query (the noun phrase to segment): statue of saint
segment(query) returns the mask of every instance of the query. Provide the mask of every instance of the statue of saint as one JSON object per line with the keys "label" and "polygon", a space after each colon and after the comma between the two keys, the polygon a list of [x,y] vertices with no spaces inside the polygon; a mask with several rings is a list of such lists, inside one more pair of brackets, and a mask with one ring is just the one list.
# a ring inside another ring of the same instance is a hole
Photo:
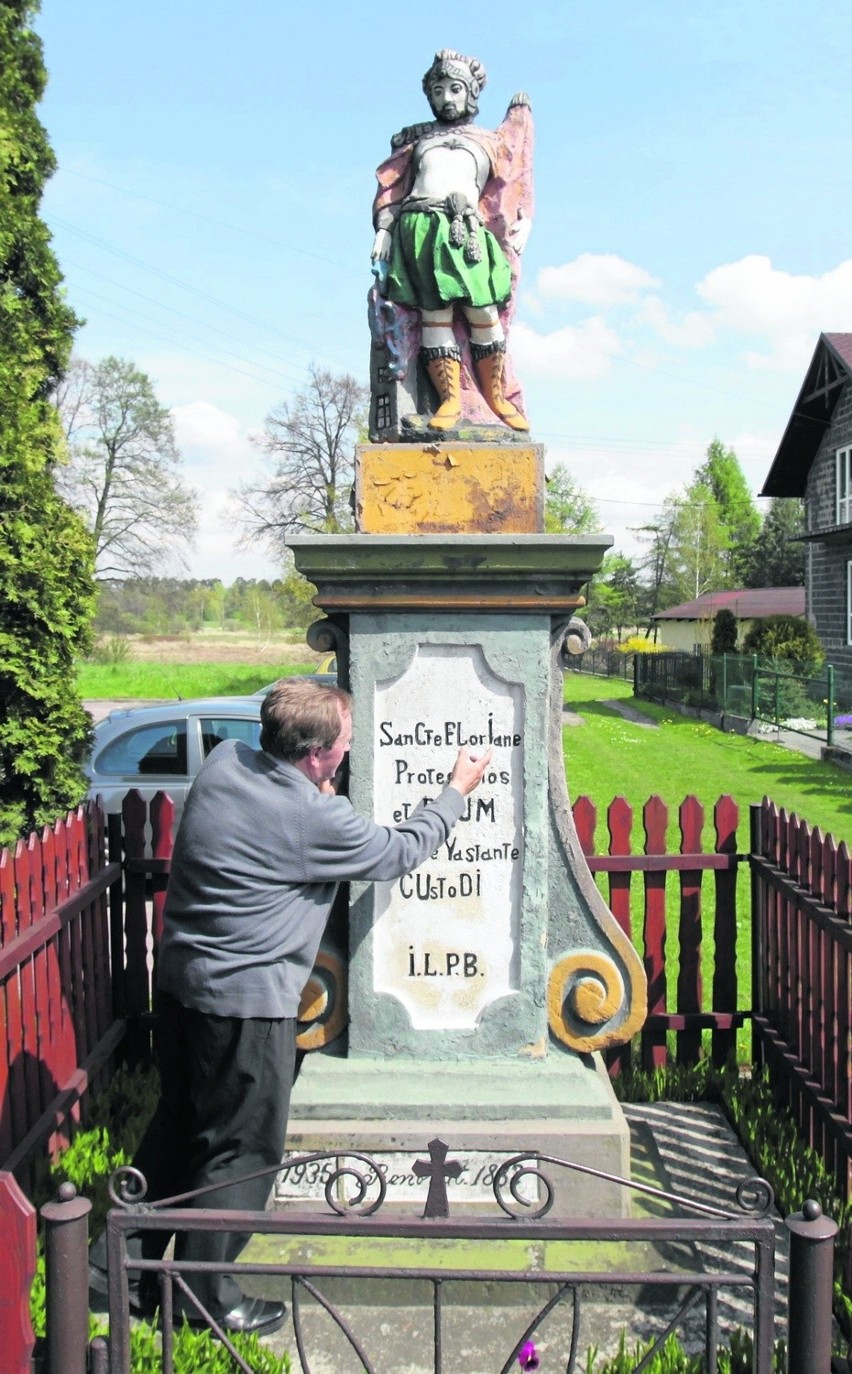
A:
{"label": "statue of saint", "polygon": [[463,361],[475,375],[477,390],[504,424],[517,431],[529,430],[515,382],[506,380],[506,332],[513,308],[519,256],[527,242],[532,220],[532,119],[528,96],[519,93],[512,100],[503,123],[494,131],[477,128],[473,122],[487,74],[480,61],[446,48],[438,52],[422,83],[435,119],[403,129],[391,139],[392,154],[377,170],[378,187],[373,214],[375,233],[372,255],[379,291],[385,300],[419,315],[421,357],[441,403],[428,421],[430,431],[446,431],[457,425],[462,415]]}

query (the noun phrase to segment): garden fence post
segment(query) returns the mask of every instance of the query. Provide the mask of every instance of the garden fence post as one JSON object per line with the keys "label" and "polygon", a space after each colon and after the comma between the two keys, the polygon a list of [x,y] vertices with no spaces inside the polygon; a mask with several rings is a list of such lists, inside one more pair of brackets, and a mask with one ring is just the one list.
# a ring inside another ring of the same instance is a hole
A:
{"label": "garden fence post", "polygon": [[727,715],[727,654],[722,654],[722,682],[721,705],[721,710],[722,714]]}
{"label": "garden fence post", "polygon": [[776,730],[778,730],[780,724],[779,715],[779,675],[777,670],[774,675],[774,717]]}
{"label": "garden fence post", "polygon": [[785,1223],[790,1235],[790,1256],[788,1302],[788,1374],[829,1374],[831,1362],[832,1306],[834,1241],[838,1228],[835,1222],[824,1216],[819,1203],[811,1199],[804,1202],[801,1211],[788,1217]]}
{"label": "garden fence post", "polygon": [[39,1212],[44,1223],[45,1261],[47,1374],[87,1374],[89,1294],[88,1289],[88,1219],[92,1204],[86,1199],[78,1196],[74,1184],[66,1182],[60,1186],[57,1201],[45,1204]]}
{"label": "garden fence post", "polygon": [[827,744],[830,748],[833,744],[834,726],[835,671],[833,665],[829,664],[827,667],[827,719],[826,728]]}
{"label": "garden fence post", "polygon": [[758,655],[752,655],[751,711],[751,716],[752,720],[757,719],[758,709]]}

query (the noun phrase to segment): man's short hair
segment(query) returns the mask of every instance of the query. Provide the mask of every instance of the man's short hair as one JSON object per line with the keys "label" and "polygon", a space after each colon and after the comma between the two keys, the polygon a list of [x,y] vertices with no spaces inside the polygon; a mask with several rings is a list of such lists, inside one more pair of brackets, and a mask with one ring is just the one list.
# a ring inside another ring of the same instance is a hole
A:
{"label": "man's short hair", "polygon": [[261,724],[260,747],[277,758],[292,762],[305,758],[314,748],[329,749],[337,741],[342,729],[341,714],[351,712],[352,697],[341,688],[294,677],[279,680],[266,695],[261,706]]}

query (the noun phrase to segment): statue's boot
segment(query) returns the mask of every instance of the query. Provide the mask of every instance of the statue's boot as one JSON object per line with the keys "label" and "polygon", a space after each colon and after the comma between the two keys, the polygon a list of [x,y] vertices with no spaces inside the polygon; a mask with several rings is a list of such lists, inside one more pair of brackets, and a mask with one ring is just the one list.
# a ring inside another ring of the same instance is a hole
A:
{"label": "statue's boot", "polygon": [[441,431],[453,428],[458,422],[461,416],[461,367],[459,358],[444,354],[427,358],[426,364],[427,372],[438,394],[440,405],[428,422],[428,429]]}
{"label": "statue's boot", "polygon": [[485,399],[492,410],[505,424],[515,430],[525,432],[529,430],[529,423],[522,413],[506,397],[504,391],[504,376],[505,354],[504,348],[494,348],[476,357],[478,350],[474,348],[474,365],[480,388]]}

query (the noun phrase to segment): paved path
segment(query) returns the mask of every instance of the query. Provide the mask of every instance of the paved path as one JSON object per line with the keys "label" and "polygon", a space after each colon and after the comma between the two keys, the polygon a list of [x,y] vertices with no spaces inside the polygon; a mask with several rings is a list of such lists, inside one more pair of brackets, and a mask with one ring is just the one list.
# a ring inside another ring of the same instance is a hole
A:
{"label": "paved path", "polygon": [[[736,1212],[735,1193],[738,1182],[755,1174],[721,1111],[713,1105],[626,1105],[638,1170],[652,1160],[654,1172],[668,1190]],[[491,1285],[477,1293],[477,1306],[453,1302],[451,1284],[444,1299],[443,1374],[499,1374],[528,1323],[543,1304],[531,1302],[521,1285]],[[341,1311],[361,1340],[378,1373],[385,1374],[432,1374],[433,1324],[430,1288],[400,1283],[398,1299],[379,1303],[340,1301]],[[609,1291],[593,1290],[581,1304],[577,1372],[586,1371],[586,1351],[594,1345],[602,1354],[615,1354],[624,1330],[629,1348],[665,1330],[674,1309],[660,1306],[659,1287]],[[328,1315],[314,1302],[303,1307],[302,1322],[309,1364],[303,1369],[299,1360],[291,1321],[267,1343],[279,1353],[290,1352],[293,1374],[360,1374],[358,1361]],[[565,1373],[571,1330],[570,1312],[559,1307],[547,1318],[535,1340],[541,1374]],[[744,1243],[739,1254],[721,1253],[715,1246],[684,1247],[678,1260],[659,1251],[649,1267],[669,1267],[686,1259],[690,1269],[736,1267],[746,1279],[753,1269],[753,1250]],[[728,1289],[720,1295],[719,1318],[721,1334],[738,1325],[751,1329],[752,1318],[747,1289]],[[688,1318],[678,1332],[690,1351],[697,1353],[703,1349],[703,1309]],[[786,1229],[779,1216],[776,1225],[778,1295],[786,1290],[788,1254]],[[317,1280],[317,1287],[326,1291],[327,1280]],[[261,1291],[273,1293],[268,1280]]]}

